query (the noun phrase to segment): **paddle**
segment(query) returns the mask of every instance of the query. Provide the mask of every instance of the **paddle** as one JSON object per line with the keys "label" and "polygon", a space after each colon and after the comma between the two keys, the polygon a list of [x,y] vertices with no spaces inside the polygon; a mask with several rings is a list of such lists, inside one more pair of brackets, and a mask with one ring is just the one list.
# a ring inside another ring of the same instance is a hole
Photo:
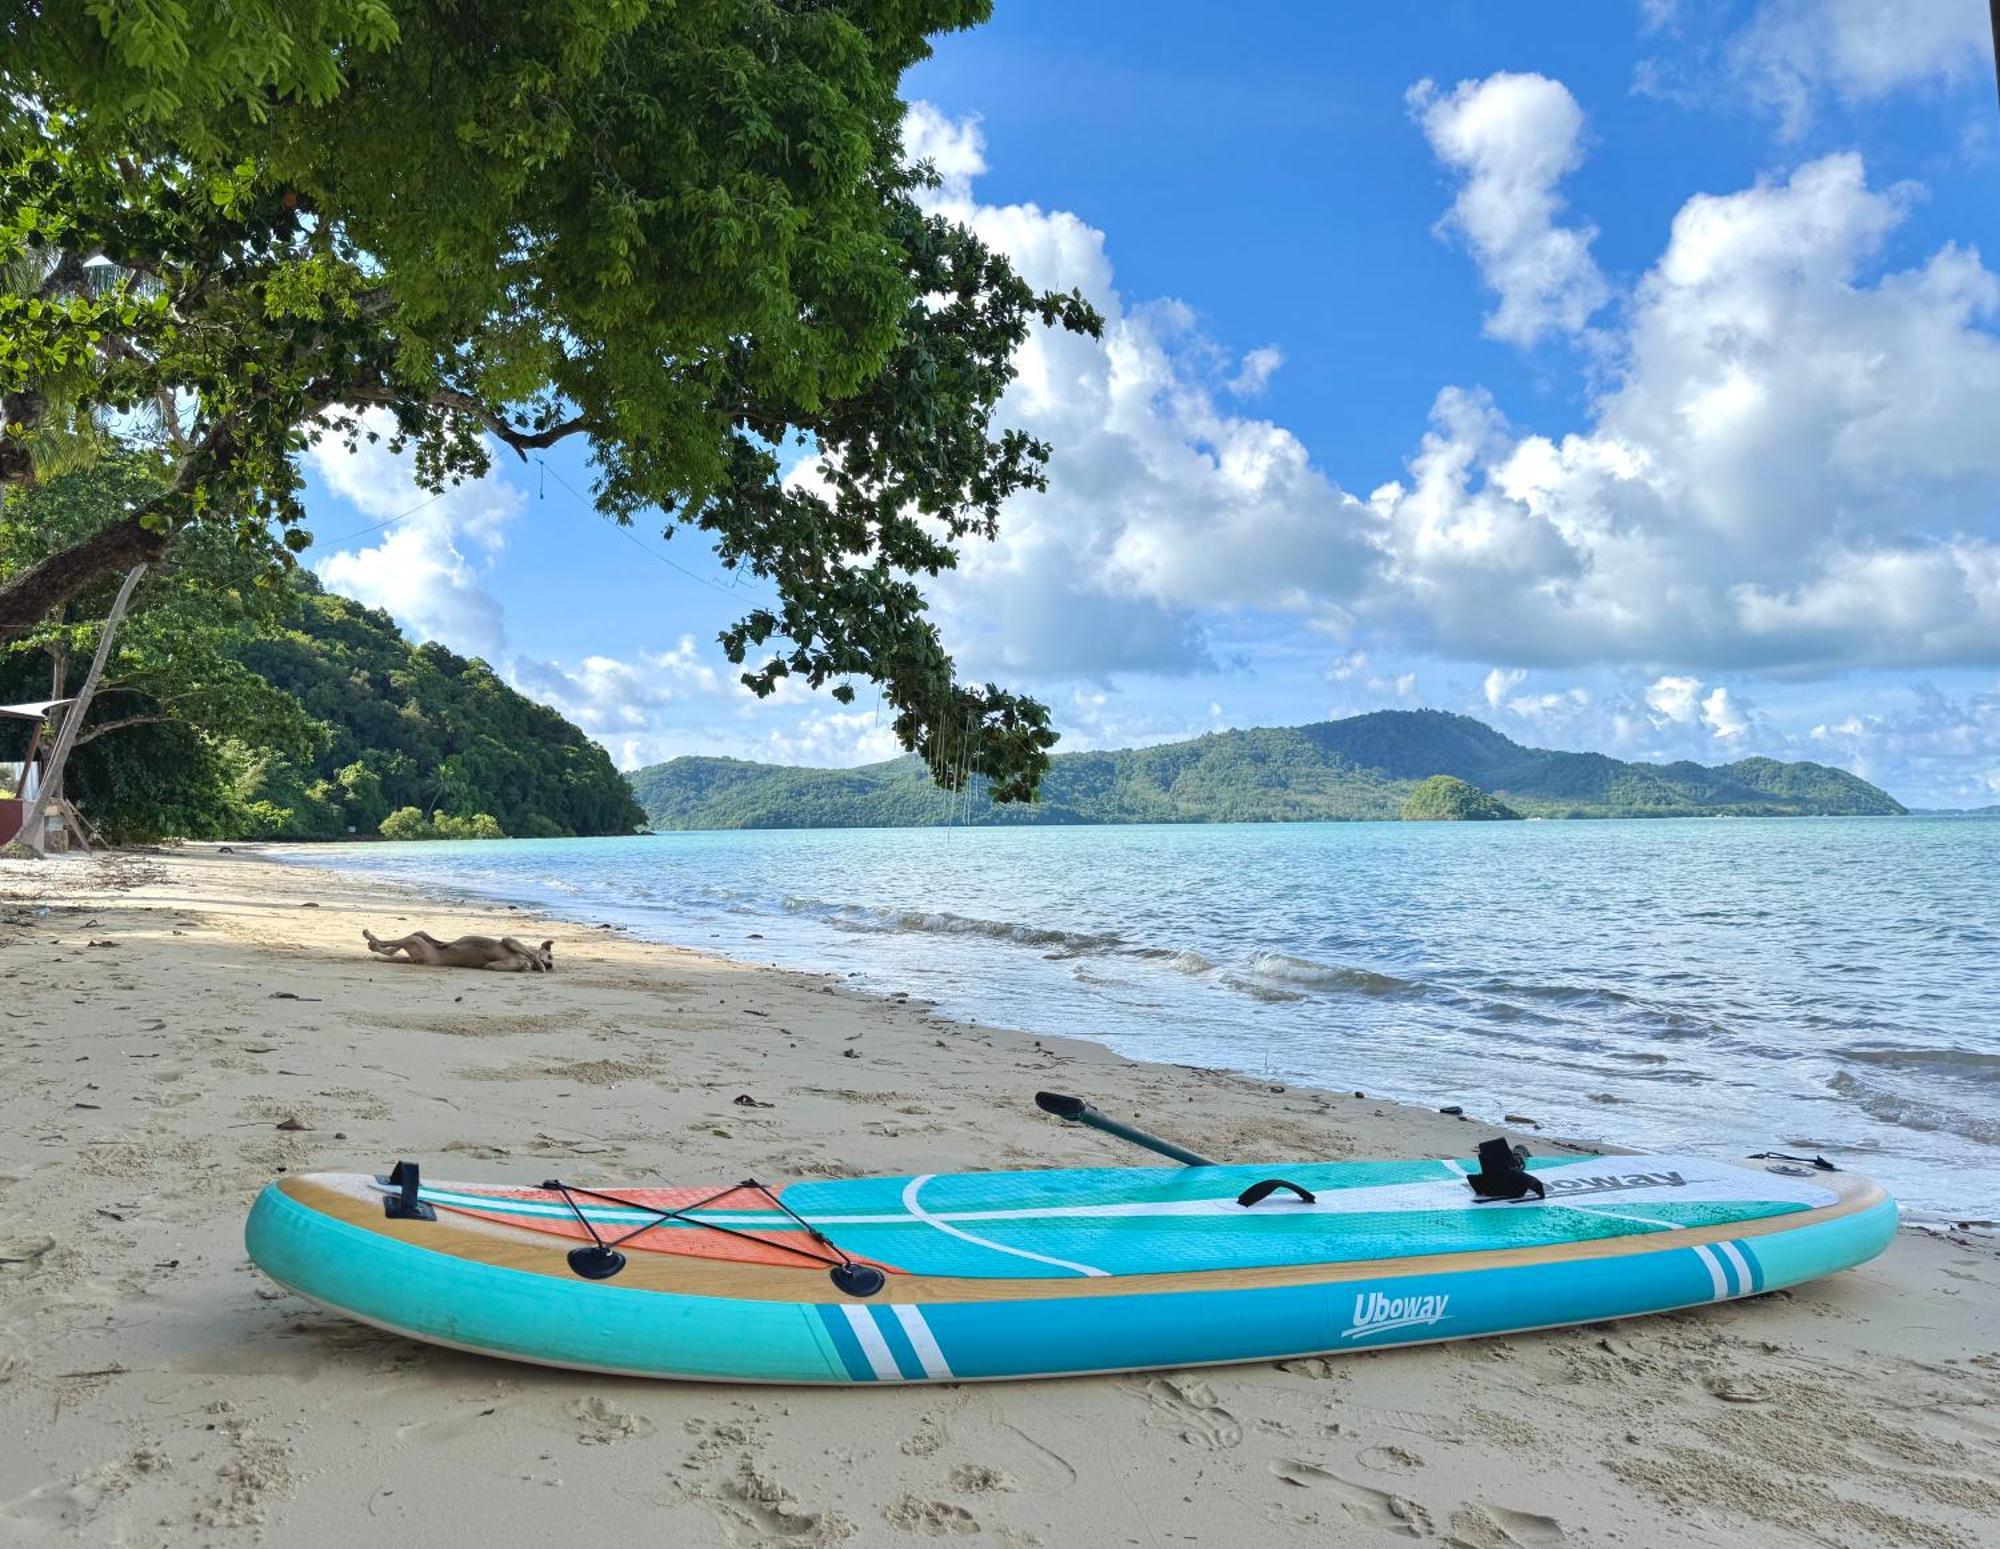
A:
{"label": "paddle", "polygon": [[[1210,1167],[1220,1165],[1207,1158],[1104,1114],[1080,1098],[1052,1092],[1036,1092],[1035,1101],[1042,1110],[1067,1121],[1078,1122],[1191,1167]],[[1250,1185],[1238,1198],[1237,1203],[1245,1208],[1258,1204],[1279,1190],[1286,1190],[1308,1205],[1315,1203],[1315,1195],[1304,1187],[1280,1178],[1268,1178]]]}
{"label": "paddle", "polygon": [[1214,1166],[1218,1164],[1207,1158],[1106,1115],[1080,1098],[1041,1090],[1035,1094],[1036,1105],[1044,1111],[1064,1120],[1081,1123],[1117,1138],[1190,1166]]}

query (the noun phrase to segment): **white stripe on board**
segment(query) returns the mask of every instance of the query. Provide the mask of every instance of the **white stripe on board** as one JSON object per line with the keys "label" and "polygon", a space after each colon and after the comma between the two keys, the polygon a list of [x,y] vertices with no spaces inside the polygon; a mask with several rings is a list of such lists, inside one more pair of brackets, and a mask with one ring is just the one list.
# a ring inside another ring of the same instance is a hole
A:
{"label": "white stripe on board", "polygon": [[942,1219],[930,1215],[919,1205],[917,1197],[923,1185],[936,1175],[924,1175],[910,1179],[902,1194],[902,1204],[911,1217],[944,1233],[1003,1254],[1016,1256],[1070,1270],[1085,1276],[1102,1277],[1108,1275],[1106,1270],[987,1240],[964,1231]]}
{"label": "white stripe on board", "polygon": [[890,1304],[889,1308],[909,1339],[927,1376],[936,1379],[949,1379],[954,1375],[918,1306],[911,1304]]}
{"label": "white stripe on board", "polygon": [[1747,1260],[1734,1243],[1725,1241],[1716,1245],[1716,1251],[1735,1267],[1740,1281],[1738,1294],[1748,1294],[1754,1289],[1754,1278]]}
{"label": "white stripe on board", "polygon": [[870,1316],[870,1310],[866,1305],[847,1303],[842,1308],[878,1380],[901,1381],[902,1374],[882,1334]]}
{"label": "white stripe on board", "polygon": [[1728,1282],[1721,1264],[1715,1257],[1709,1247],[1703,1245],[1694,1247],[1693,1251],[1709,1274],[1712,1283],[1714,1300],[1726,1299],[1730,1294]]}
{"label": "white stripe on board", "polygon": [[1638,1224],[1657,1229],[1668,1230],[1684,1229],[1680,1223],[1666,1222],[1595,1206],[1579,1205],[1558,1201],[1565,1208],[1575,1212]]}

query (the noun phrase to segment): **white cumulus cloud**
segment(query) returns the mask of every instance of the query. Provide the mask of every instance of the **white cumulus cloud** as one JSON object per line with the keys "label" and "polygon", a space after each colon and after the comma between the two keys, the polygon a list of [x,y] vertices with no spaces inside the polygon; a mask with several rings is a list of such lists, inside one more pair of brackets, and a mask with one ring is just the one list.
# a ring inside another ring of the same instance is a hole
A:
{"label": "white cumulus cloud", "polygon": [[1656,680],[1645,692],[1644,698],[1648,707],[1667,720],[1683,724],[1691,723],[1698,717],[1701,680],[1690,676],[1666,675]]}
{"label": "white cumulus cloud", "polygon": [[906,121],[906,152],[947,174],[929,202],[1008,254],[1036,286],[1081,289],[1106,317],[1101,341],[1038,329],[1017,354],[1018,378],[1000,407],[999,422],[1029,431],[1055,446],[1047,491],[1010,501],[997,543],[968,545],[960,566],[932,588],[951,646],[970,669],[1031,678],[1101,678],[1116,672],[1184,673],[1215,670],[1202,614],[1214,610],[1275,609],[1323,614],[1331,601],[1360,594],[1377,559],[1368,511],[1314,466],[1303,444],[1286,427],[1225,408],[1220,399],[1261,388],[1282,359],[1276,350],[1251,351],[1227,381],[1216,381],[1218,352],[1187,308],[1174,301],[1130,304],[1115,288],[1102,234],[1067,212],[980,203],[971,189],[985,156],[975,120],[953,122],[919,102]]}
{"label": "white cumulus cloud", "polygon": [[486,585],[486,573],[504,545],[506,529],[523,508],[521,493],[496,476],[449,487],[435,499],[413,479],[411,458],[389,453],[386,439],[394,424],[385,411],[371,410],[362,416],[364,426],[383,440],[359,440],[351,451],[336,436],[323,437],[307,454],[308,463],[328,487],[366,515],[388,524],[354,548],[336,546],[313,567],[328,588],[389,612],[418,640],[435,640],[455,650],[498,662],[505,647],[503,609]]}
{"label": "white cumulus cloud", "polygon": [[1509,696],[1517,690],[1527,679],[1527,672],[1522,669],[1505,670],[1497,667],[1489,671],[1483,683],[1483,697],[1490,711],[1498,711],[1503,708]]}
{"label": "white cumulus cloud", "polygon": [[1253,397],[1265,391],[1271,378],[1284,363],[1283,352],[1275,346],[1262,346],[1248,352],[1243,356],[1236,374],[1226,384],[1232,394],[1239,397]]}
{"label": "white cumulus cloud", "polygon": [[1653,717],[1655,727],[1675,726],[1700,729],[1721,742],[1731,742],[1743,737],[1752,727],[1750,707],[1733,697],[1726,686],[1710,686],[1694,675],[1662,675],[1643,691],[1643,702]]}
{"label": "white cumulus cloud", "polygon": [[1809,126],[1818,102],[1829,96],[1848,102],[1869,102],[1903,90],[1950,84],[1991,75],[1993,40],[1987,6],[1976,0],[1765,0],[1729,49],[1734,71],[1756,101],[1778,114],[1784,134],[1795,138]]}
{"label": "white cumulus cloud", "polygon": [[1701,701],[1701,720],[1717,738],[1726,741],[1737,739],[1749,730],[1750,722],[1744,708],[1733,701],[1727,688],[1718,685]]}
{"label": "white cumulus cloud", "polygon": [[[1972,250],[1952,245],[1886,271],[1880,257],[1920,190],[1871,184],[1859,155],[1828,155],[1742,189],[1689,197],[1656,261],[1619,297],[1615,323],[1589,333],[1600,386],[1579,426],[1547,432],[1519,426],[1478,386],[1445,386],[1403,475],[1357,502],[1284,426],[1225,405],[1231,364],[1178,302],[1131,303],[1116,291],[1103,234],[1065,212],[981,203],[974,187],[986,157],[977,127],[916,107],[909,144],[949,172],[933,203],[1008,253],[1036,285],[1080,287],[1107,315],[1102,341],[1037,330],[1023,348],[1000,417],[1051,442],[1050,490],[1010,502],[997,544],[975,544],[934,590],[950,643],[970,667],[1042,682],[1217,670],[1209,632],[1228,615],[1290,615],[1345,640],[1364,630],[1378,646],[1523,669],[1612,665],[1675,673],[1830,671],[1855,666],[1965,665],[2000,660],[2000,436],[2000,347],[1992,331],[2000,283]],[[1447,220],[1473,246],[1501,298],[1496,327],[1513,338],[1583,328],[1606,292],[1581,224],[1563,224],[1556,187],[1585,144],[1580,111],[1560,82],[1514,74],[1413,94],[1419,121],[1461,183]]]}
{"label": "white cumulus cloud", "polygon": [[1446,388],[1407,479],[1376,492],[1399,585],[1370,599],[1377,619],[1401,613],[1451,655],[1542,663],[1619,661],[1762,670],[1982,662],[2000,657],[2000,554],[1992,537],[2000,493],[2000,347],[1990,330],[2000,284],[1971,251],[1948,245],[1912,268],[1870,276],[1870,266],[1914,197],[1908,188],[1870,188],[1860,157],[1841,153],[1736,194],[1693,196],[1676,216],[1665,252],[1636,286],[1615,348],[1617,380],[1595,403],[1590,427],[1558,436],[1518,433],[1482,393]]}
{"label": "white cumulus cloud", "polygon": [[2000,801],[2000,680],[1986,687],[1955,696],[1927,683],[1890,689],[1873,710],[1851,712],[1837,720],[1815,725],[1809,733],[1813,756],[1837,762],[1868,779],[1897,775],[1904,789],[1923,792],[1922,799],[1944,805],[1982,805]]}
{"label": "white cumulus cloud", "polygon": [[1460,178],[1458,192],[1441,228],[1464,237],[1499,304],[1486,320],[1486,331],[1495,338],[1528,346],[1549,332],[1579,333],[1610,292],[1590,252],[1595,228],[1562,224],[1558,182],[1582,162],[1583,113],[1565,85],[1541,75],[1503,72],[1442,92],[1428,78],[1410,89],[1407,100],[1438,158]]}

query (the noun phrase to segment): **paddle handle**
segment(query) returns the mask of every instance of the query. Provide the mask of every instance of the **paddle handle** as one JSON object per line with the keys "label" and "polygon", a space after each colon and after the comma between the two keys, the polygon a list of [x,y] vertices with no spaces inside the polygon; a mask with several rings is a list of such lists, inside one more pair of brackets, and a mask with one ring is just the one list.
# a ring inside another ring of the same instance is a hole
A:
{"label": "paddle handle", "polygon": [[1034,1095],[1037,1106],[1046,1112],[1065,1120],[1084,1124],[1116,1138],[1189,1166],[1216,1166],[1212,1160],[1108,1116],[1093,1107],[1081,1098],[1041,1090]]}

